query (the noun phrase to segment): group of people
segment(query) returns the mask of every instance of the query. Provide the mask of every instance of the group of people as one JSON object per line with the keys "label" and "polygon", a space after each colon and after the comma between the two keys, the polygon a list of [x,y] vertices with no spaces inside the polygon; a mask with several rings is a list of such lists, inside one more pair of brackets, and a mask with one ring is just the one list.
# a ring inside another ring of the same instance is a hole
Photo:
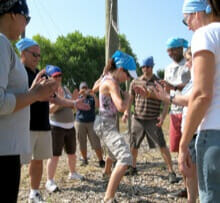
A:
{"label": "group of people", "polygon": [[[183,6],[184,22],[194,33],[191,44],[191,50],[187,49],[184,60],[183,48],[187,47],[186,40],[179,38],[172,38],[167,41],[167,51],[173,62],[165,70],[164,80],[159,80],[153,73],[154,61],[153,57],[146,58],[141,65],[142,75],[137,78],[135,59],[131,56],[118,50],[114,53],[105,68],[103,74],[95,84],[92,91],[88,90],[88,86],[85,82],[81,83],[78,97],[74,99],[68,88],[62,85],[62,72],[60,68],[49,64],[45,70],[40,71],[36,68],[41,56],[39,45],[33,40],[26,38],[19,40],[16,45],[20,53],[20,60],[16,54],[9,40],[17,40],[30,20],[27,4],[25,0],[2,0],[0,4],[0,42],[1,46],[0,57],[0,127],[1,131],[0,142],[0,159],[2,164],[0,171],[3,180],[7,177],[8,184],[3,182],[0,187],[3,199],[7,199],[7,202],[16,202],[19,188],[21,165],[25,164],[30,162],[29,169],[31,191],[29,197],[30,202],[41,202],[42,198],[39,192],[39,187],[43,171],[43,160],[48,158],[46,189],[50,192],[56,191],[58,187],[54,181],[54,177],[59,158],[64,148],[68,156],[68,163],[70,171],[69,178],[80,180],[84,177],[76,172],[76,137],[78,137],[84,166],[88,164],[86,138],[86,132],[98,158],[100,167],[105,167],[103,176],[109,179],[103,202],[116,202],[114,196],[121,179],[126,172],[130,175],[138,174],[136,163],[139,147],[145,135],[151,148],[158,144],[162,156],[168,168],[168,177],[171,184],[177,182],[176,175],[173,169],[171,156],[166,144],[161,127],[171,104],[170,121],[170,152],[178,152],[178,161],[179,169],[184,178],[188,202],[195,202],[199,191],[199,198],[202,203],[220,201],[220,162],[218,158],[220,154],[220,126],[218,121],[220,98],[219,88],[220,60],[220,2],[216,0],[185,0]],[[130,149],[124,138],[118,131],[116,121],[117,112],[123,112],[123,122],[127,119],[132,103],[134,103],[130,140]],[[131,78],[135,78],[130,85],[129,92],[122,91],[120,84]],[[100,140],[104,143],[108,153],[105,162],[103,158]],[[95,105],[99,106],[99,115],[95,121]],[[77,109],[75,128],[74,123],[73,108]],[[99,101],[95,95],[95,91],[99,91]],[[164,105],[161,113],[161,100]],[[7,191],[12,191],[8,197]],[[111,165],[116,162],[114,169]]]}

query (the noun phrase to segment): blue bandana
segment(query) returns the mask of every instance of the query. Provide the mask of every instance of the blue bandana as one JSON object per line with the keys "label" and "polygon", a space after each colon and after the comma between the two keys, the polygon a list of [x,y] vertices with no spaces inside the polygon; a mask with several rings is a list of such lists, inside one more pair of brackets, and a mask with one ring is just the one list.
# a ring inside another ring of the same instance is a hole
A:
{"label": "blue bandana", "polygon": [[208,14],[209,13],[211,13],[211,7],[208,3],[207,0],[185,0],[183,5],[182,12],[187,14],[188,13],[193,13],[197,12],[204,11]]}
{"label": "blue bandana", "polygon": [[153,56],[149,56],[151,57],[146,57],[148,58],[144,59],[140,67],[149,66],[149,67],[153,67],[154,65],[154,61]]}
{"label": "blue bandana", "polygon": [[131,77],[136,78],[137,78],[136,69],[136,65],[135,61],[133,57],[121,51],[117,50],[112,56],[113,61],[114,60],[116,67],[116,68],[120,68],[121,67],[128,71]]}
{"label": "blue bandana", "polygon": [[23,38],[19,40],[16,44],[17,49],[21,52],[26,49],[32,46],[38,46],[37,42],[34,41],[34,40],[27,38]]}
{"label": "blue bandana", "polygon": [[171,37],[173,38],[169,38],[166,43],[167,49],[181,47],[188,48],[188,41],[182,38],[175,38]]}
{"label": "blue bandana", "polygon": [[62,73],[61,69],[59,67],[52,65],[47,65],[46,68],[46,75],[50,76],[48,77],[53,77],[57,75],[61,75]]}

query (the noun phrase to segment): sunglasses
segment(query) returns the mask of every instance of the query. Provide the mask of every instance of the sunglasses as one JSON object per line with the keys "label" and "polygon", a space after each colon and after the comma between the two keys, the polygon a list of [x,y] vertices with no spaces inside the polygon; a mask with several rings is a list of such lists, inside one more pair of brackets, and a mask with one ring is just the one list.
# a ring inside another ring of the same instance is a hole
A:
{"label": "sunglasses", "polygon": [[36,57],[41,57],[41,55],[37,53],[29,51],[30,50],[25,50],[29,53],[33,55],[31,56],[38,58]]}
{"label": "sunglasses", "polygon": [[26,26],[30,21],[31,17],[26,15],[22,15],[25,17],[26,21]]}

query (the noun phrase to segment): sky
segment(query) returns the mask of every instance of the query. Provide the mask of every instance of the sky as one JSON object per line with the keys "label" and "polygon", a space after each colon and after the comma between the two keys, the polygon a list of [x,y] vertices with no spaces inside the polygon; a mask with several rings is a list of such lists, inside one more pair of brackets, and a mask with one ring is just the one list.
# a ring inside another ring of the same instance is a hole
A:
{"label": "sky", "polygon": [[[125,35],[134,53],[137,57],[139,63],[143,62],[143,59],[149,56],[153,56],[155,61],[154,73],[159,69],[164,69],[171,61],[166,51],[166,42],[169,37],[182,37],[189,41],[190,44],[192,33],[182,22],[183,17],[182,12],[182,8],[183,0],[118,0],[118,23],[119,33]],[[30,11],[31,20],[29,24],[26,28],[26,37],[30,38],[35,35],[39,34],[55,42],[57,37],[61,35],[65,36],[69,33],[77,31],[81,32],[85,36],[104,37],[105,33],[105,0],[27,0]]]}

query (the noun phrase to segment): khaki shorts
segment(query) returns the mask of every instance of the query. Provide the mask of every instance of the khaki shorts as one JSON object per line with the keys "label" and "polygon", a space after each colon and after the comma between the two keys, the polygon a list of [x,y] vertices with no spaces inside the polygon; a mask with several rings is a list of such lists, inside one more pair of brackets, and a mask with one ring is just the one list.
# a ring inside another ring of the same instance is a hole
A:
{"label": "khaki shorts", "polygon": [[30,135],[31,147],[32,153],[28,154],[22,154],[21,157],[21,164],[27,164],[32,160],[42,160],[50,158],[53,156],[52,149],[52,140],[51,131],[30,131]]}
{"label": "khaki shorts", "polygon": [[129,147],[125,141],[124,137],[119,133],[116,127],[116,120],[113,116],[113,118],[109,117],[97,117],[95,122],[94,127],[96,133],[100,138],[103,142],[107,149],[109,155],[111,159],[117,161],[117,165],[132,165],[132,156]]}
{"label": "khaki shorts", "polygon": [[96,134],[93,127],[94,123],[95,122],[88,122],[90,123],[82,122],[75,122],[75,124],[76,134],[79,142],[80,148],[80,150],[85,151],[87,150],[87,135],[90,142],[92,149],[97,150],[97,149],[101,149],[100,139],[99,138]]}
{"label": "khaki shorts", "polygon": [[[137,149],[139,148],[146,134],[147,137],[148,135],[148,139],[150,139],[160,147],[160,148],[165,147],[166,147],[166,143],[165,141],[163,132],[161,127],[157,127],[156,125],[158,122],[158,120],[157,119],[149,120],[143,120],[132,118],[131,134],[130,139],[130,146]],[[151,145],[150,148],[152,148]]]}

